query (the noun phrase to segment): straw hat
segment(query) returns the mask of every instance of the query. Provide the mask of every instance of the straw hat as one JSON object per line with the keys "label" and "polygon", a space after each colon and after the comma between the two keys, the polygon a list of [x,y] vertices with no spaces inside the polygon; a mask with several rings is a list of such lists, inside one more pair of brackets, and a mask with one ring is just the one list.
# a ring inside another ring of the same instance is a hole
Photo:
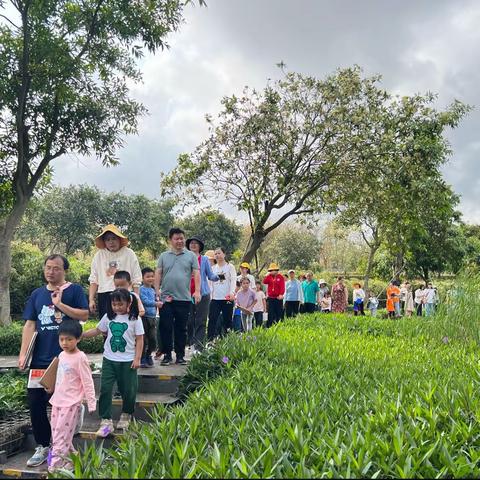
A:
{"label": "straw hat", "polygon": [[318,282],[319,285],[324,284],[326,285],[327,283],[324,279],[320,279]]}
{"label": "straw hat", "polygon": [[108,224],[103,228],[101,233],[97,236],[95,240],[95,244],[97,248],[102,249],[107,248],[103,239],[103,235],[108,232],[112,233],[120,238],[120,243],[121,247],[127,246],[129,242],[127,237],[121,233],[121,231],[116,226],[112,224]]}
{"label": "straw hat", "polygon": [[279,267],[276,263],[272,262],[269,267],[268,270],[268,272],[273,271],[279,271]]}
{"label": "straw hat", "polygon": [[249,263],[247,262],[243,262],[240,264],[240,268],[241,267],[249,269],[251,268]]}
{"label": "straw hat", "polygon": [[214,251],[212,250],[208,250],[203,254],[208,258],[214,260],[215,258]]}

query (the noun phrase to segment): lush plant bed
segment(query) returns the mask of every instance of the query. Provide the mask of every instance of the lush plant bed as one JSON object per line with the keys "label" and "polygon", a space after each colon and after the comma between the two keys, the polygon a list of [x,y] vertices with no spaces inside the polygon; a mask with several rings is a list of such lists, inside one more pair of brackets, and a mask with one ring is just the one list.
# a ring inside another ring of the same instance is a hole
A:
{"label": "lush plant bed", "polygon": [[[23,324],[23,322],[14,322],[10,325],[5,327],[0,327],[0,356],[14,356],[18,355],[20,350]],[[103,337],[95,337],[82,341],[78,347],[86,353],[103,353]],[[93,320],[89,320],[84,326],[84,330],[95,327],[97,322]]]}
{"label": "lush plant bed", "polygon": [[26,373],[22,373],[13,371],[6,373],[0,373],[0,419],[5,419],[11,412],[19,412],[25,409],[27,404],[26,397],[26,391],[27,377]]}
{"label": "lush plant bed", "polygon": [[184,404],[171,410],[159,407],[151,425],[136,426],[113,450],[90,449],[75,459],[76,477],[88,478],[215,477],[396,477],[479,476],[480,402],[478,357],[474,344],[451,339],[445,342],[440,330],[431,334],[424,327],[425,319],[393,320],[311,315],[291,320],[269,330],[258,330],[248,335],[232,335],[192,361],[183,388],[183,392],[192,392]]}

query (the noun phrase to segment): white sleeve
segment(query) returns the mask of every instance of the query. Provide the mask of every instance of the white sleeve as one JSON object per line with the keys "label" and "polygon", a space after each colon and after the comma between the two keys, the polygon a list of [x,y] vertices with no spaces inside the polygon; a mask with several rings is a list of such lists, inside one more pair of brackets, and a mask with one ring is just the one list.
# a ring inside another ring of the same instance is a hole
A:
{"label": "white sleeve", "polygon": [[142,275],[138,259],[134,251],[130,249],[130,253],[131,273],[131,278],[132,286],[137,287],[141,285],[142,283]]}
{"label": "white sleeve", "polygon": [[88,279],[90,283],[94,283],[98,285],[98,259],[100,252],[101,251],[97,251],[92,260],[91,269],[90,274]]}
{"label": "white sleeve", "polygon": [[108,330],[108,326],[109,320],[107,314],[105,314],[97,325],[98,330],[99,330],[102,332],[107,332]]}
{"label": "white sleeve", "polygon": [[230,264],[229,263],[231,272],[230,277],[231,277],[230,288],[230,293],[231,295],[235,295],[236,283],[236,276],[237,278],[236,271],[234,265]]}
{"label": "white sleeve", "polygon": [[135,322],[134,331],[136,336],[139,335],[143,335],[145,332],[144,333],[143,322],[139,319],[138,318]]}

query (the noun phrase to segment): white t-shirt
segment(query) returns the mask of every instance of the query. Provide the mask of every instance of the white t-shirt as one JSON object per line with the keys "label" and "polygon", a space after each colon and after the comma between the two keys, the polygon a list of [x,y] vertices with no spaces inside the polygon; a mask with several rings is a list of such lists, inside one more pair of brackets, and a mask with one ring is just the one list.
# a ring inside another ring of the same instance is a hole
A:
{"label": "white t-shirt", "polygon": [[424,289],[425,302],[428,303],[433,303],[435,298],[435,290],[432,288],[428,288]]}
{"label": "white t-shirt", "polygon": [[91,271],[89,278],[90,284],[94,283],[98,285],[98,293],[112,292],[115,288],[113,279],[115,271],[123,270],[129,272],[131,277],[132,286],[139,286],[142,282],[142,276],[140,266],[136,254],[129,247],[122,247],[116,252],[111,252],[105,248],[97,251],[92,260]]}
{"label": "white t-shirt", "polygon": [[365,294],[364,290],[360,288],[361,289],[353,289],[353,301],[357,300],[358,299],[364,300],[365,296]]}
{"label": "white t-shirt", "polygon": [[211,298],[214,300],[225,300],[227,295],[230,294],[233,298],[235,293],[236,285],[236,276],[237,278],[235,267],[231,264],[227,262],[221,267],[216,263],[212,268],[213,273],[217,275],[221,274],[225,274],[225,279],[220,281],[212,283],[212,293]]}
{"label": "white t-shirt", "polygon": [[253,312],[263,312],[264,310],[263,299],[265,299],[265,293],[261,290],[259,291],[255,291],[256,301],[255,305],[253,307]]}
{"label": "white t-shirt", "polygon": [[421,304],[424,299],[425,294],[425,290],[420,288],[415,291],[415,303],[417,304]]}
{"label": "white t-shirt", "polygon": [[107,338],[104,344],[104,351],[103,356],[111,361],[120,362],[124,362],[133,361],[135,357],[135,352],[136,336],[145,334],[141,319],[135,319],[129,320],[128,314],[118,315],[111,321],[105,313],[97,326],[99,330],[107,334]]}

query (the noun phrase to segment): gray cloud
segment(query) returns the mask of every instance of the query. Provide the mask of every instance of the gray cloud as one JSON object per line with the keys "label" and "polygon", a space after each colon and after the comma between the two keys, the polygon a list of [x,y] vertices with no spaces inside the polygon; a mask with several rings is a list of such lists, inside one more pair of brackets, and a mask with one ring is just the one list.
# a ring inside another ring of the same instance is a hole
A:
{"label": "gray cloud", "polygon": [[[439,94],[438,105],[442,109],[455,98],[473,105],[480,105],[479,90],[480,70],[475,61],[480,45],[480,3],[472,1],[457,2],[450,0],[396,2],[345,0],[336,2],[315,0],[209,0],[208,8],[188,7],[186,11],[186,24],[170,40],[172,48],[154,57],[148,56],[142,63],[144,83],[133,87],[133,94],[149,108],[150,114],[141,120],[139,136],[126,138],[126,147],[119,152],[121,166],[109,169],[102,168],[95,160],[69,156],[57,161],[55,180],[61,184],[78,183],[96,184],[107,191],[123,189],[128,192],[146,194],[152,197],[158,196],[160,172],[173,168],[179,153],[192,150],[206,135],[205,114],[218,112],[221,96],[240,92],[244,84],[261,88],[268,78],[277,78],[280,73],[274,64],[281,60],[285,61],[289,69],[322,77],[339,67],[360,64],[367,74],[382,73],[384,87],[399,94],[433,91]],[[480,207],[476,199],[480,191],[477,163],[480,145],[477,135],[480,124],[480,112],[477,108],[457,128],[448,134],[453,150],[451,161],[445,169],[445,177],[462,196],[461,208],[467,220],[480,222]],[[234,214],[233,208],[226,208],[229,214]]]}

